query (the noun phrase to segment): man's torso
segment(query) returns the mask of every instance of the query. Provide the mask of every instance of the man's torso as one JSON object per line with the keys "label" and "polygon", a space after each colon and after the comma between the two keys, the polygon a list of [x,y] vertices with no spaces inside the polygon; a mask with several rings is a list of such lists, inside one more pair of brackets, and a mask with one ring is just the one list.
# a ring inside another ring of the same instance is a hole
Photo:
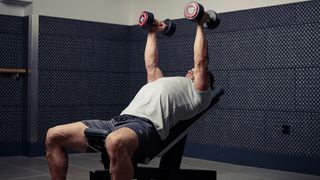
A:
{"label": "man's torso", "polygon": [[153,122],[161,137],[163,139],[168,135],[169,129],[179,122],[179,121],[188,119],[194,116],[206,108],[210,104],[212,97],[211,89],[210,88],[206,91],[200,92],[196,90],[193,83],[190,79],[183,77],[164,77],[158,79],[143,86],[129,105],[121,114],[128,114],[146,118],[151,120]]}

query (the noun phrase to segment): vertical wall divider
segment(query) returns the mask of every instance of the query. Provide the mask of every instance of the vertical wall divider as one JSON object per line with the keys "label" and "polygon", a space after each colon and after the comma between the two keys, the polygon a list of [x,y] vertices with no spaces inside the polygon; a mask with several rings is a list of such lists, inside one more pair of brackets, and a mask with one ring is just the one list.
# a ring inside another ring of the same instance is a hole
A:
{"label": "vertical wall divider", "polygon": [[34,153],[35,155],[32,144],[37,143],[38,139],[38,132],[37,128],[38,120],[38,55],[39,33],[39,15],[30,15],[28,20],[28,54],[27,67],[28,71],[27,82],[27,106],[26,133],[26,138],[25,136],[26,141],[24,153],[25,155],[32,156]]}

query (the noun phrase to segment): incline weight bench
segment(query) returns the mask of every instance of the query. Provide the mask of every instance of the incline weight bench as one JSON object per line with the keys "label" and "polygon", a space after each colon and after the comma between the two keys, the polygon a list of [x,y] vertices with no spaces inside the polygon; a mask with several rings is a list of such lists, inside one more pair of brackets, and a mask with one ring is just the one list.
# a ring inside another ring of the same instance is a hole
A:
{"label": "incline weight bench", "polygon": [[[187,179],[212,180],[216,180],[216,171],[210,170],[200,170],[184,169],[180,169],[180,166],[183,154],[186,141],[187,134],[192,127],[193,127],[210,113],[214,106],[220,99],[220,98],[224,93],[224,89],[215,86],[214,90],[214,95],[212,100],[208,108],[202,112],[190,119],[186,120],[180,122],[172,128],[171,127],[170,133],[166,139],[163,142],[162,146],[157,153],[153,154],[153,157],[148,157],[138,162],[134,162],[134,179],[143,180],[148,180],[152,179],[161,180],[178,180]],[[100,130],[99,129],[87,128],[85,131],[85,135],[89,146],[101,153],[102,162],[105,169],[101,170],[90,171],[90,180],[110,180],[109,167],[109,161],[107,152],[104,146],[105,146],[104,141],[109,133],[108,131]],[[161,157],[160,162],[159,168],[143,167],[138,167],[137,165],[138,163],[147,164],[156,156]]]}

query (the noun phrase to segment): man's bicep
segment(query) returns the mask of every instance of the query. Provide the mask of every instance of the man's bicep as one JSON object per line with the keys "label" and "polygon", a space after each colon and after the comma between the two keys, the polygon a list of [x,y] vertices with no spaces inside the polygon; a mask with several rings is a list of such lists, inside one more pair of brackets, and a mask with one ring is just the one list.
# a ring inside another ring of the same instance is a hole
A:
{"label": "man's bicep", "polygon": [[194,80],[194,84],[196,89],[200,91],[204,91],[208,89],[210,84],[208,69],[207,64],[206,62],[199,64],[196,68],[195,66]]}

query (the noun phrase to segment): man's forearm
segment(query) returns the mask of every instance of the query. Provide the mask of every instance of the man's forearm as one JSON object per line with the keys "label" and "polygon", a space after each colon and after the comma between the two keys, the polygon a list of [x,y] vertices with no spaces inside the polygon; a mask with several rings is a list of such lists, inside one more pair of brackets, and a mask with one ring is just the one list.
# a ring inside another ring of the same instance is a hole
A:
{"label": "man's forearm", "polygon": [[194,45],[194,67],[197,68],[199,67],[201,63],[208,63],[206,62],[207,52],[207,41],[205,36],[204,29],[202,25],[197,25],[196,34]]}
{"label": "man's forearm", "polygon": [[156,67],[157,67],[158,59],[157,39],[155,32],[149,32],[147,37],[147,41],[145,51],[145,55],[144,53],[145,59],[145,65],[147,69],[148,72],[149,68]]}
{"label": "man's forearm", "polygon": [[146,46],[145,51],[145,65],[147,73],[147,78],[148,82],[151,82],[158,79],[158,78],[163,77],[163,75],[161,71],[158,67],[158,58],[157,39],[157,33],[152,31],[151,30],[148,34]]}

